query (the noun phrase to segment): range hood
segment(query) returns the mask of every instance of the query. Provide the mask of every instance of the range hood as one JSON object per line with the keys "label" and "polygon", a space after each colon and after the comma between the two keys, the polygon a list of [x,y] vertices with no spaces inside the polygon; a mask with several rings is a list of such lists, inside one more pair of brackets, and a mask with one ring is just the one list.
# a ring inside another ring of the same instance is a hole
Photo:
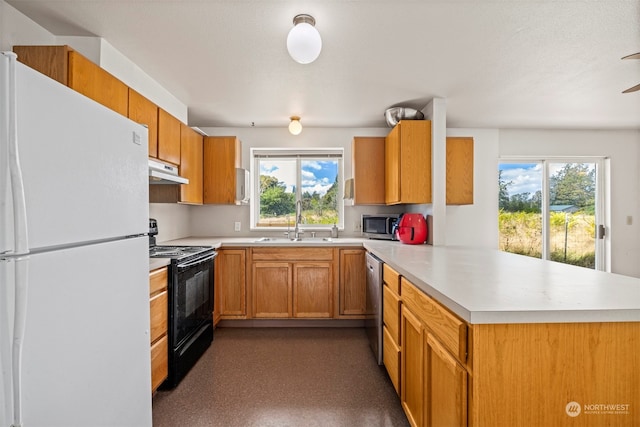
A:
{"label": "range hood", "polygon": [[174,185],[179,184],[188,184],[189,180],[178,175],[178,168],[175,166],[163,163],[152,159],[148,159],[149,167],[149,184],[170,184]]}

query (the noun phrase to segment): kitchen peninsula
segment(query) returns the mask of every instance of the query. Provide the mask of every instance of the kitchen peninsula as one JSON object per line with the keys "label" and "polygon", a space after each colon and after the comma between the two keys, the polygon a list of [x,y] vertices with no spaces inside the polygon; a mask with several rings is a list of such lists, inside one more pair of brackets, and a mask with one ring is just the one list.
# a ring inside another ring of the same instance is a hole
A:
{"label": "kitchen peninsula", "polygon": [[[438,247],[356,239],[337,239],[331,246],[347,245],[363,247],[383,260],[398,275],[399,309],[402,342],[399,348],[401,378],[399,391],[405,412],[413,425],[438,425],[437,421],[448,420],[456,425],[491,426],[571,425],[592,426],[608,425],[625,426],[640,426],[640,359],[637,354],[640,343],[640,279],[590,270],[492,250],[460,247]],[[173,244],[207,244],[219,247],[247,247],[267,245],[252,239],[192,238],[173,241]]]}

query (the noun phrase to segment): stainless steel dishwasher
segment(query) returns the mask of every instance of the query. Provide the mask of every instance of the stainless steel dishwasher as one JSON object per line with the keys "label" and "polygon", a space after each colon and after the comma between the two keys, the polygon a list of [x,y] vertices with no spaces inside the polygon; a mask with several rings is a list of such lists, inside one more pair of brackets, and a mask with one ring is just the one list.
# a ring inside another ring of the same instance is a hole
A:
{"label": "stainless steel dishwasher", "polygon": [[372,350],[378,364],[382,365],[383,361],[382,310],[383,262],[367,251],[366,258],[366,272],[367,294],[367,313],[370,313],[365,321],[365,326]]}

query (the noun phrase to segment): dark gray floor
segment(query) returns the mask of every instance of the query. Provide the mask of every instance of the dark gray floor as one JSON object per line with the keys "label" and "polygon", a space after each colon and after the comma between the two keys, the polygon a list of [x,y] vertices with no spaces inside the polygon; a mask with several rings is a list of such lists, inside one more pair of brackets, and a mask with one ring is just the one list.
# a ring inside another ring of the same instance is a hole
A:
{"label": "dark gray floor", "polygon": [[153,400],[153,427],[198,426],[253,427],[275,426],[280,427],[344,426],[392,427],[409,425],[403,412],[397,395],[383,368],[376,365],[363,328],[221,328],[216,330],[213,344],[175,390],[157,392]]}

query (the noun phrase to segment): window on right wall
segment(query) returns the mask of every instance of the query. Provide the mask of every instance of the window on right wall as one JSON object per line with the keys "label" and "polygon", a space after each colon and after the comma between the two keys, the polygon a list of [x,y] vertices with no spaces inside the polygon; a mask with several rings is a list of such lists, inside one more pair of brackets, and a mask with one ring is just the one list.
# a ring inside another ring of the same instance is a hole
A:
{"label": "window on right wall", "polygon": [[604,211],[603,158],[501,158],[499,164],[499,250],[600,270],[604,270]]}

